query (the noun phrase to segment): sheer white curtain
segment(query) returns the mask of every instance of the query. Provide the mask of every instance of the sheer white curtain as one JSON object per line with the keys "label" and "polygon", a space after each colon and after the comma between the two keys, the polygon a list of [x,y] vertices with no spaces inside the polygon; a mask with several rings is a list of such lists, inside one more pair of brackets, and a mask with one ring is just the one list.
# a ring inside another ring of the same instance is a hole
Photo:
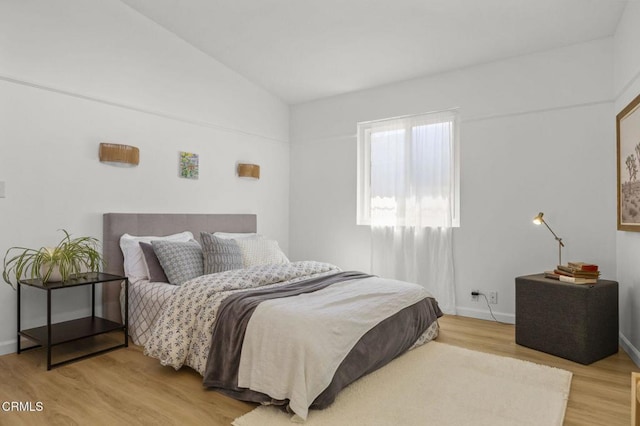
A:
{"label": "sheer white curtain", "polygon": [[454,271],[453,261],[452,227],[458,225],[457,123],[457,114],[454,110],[438,113],[365,123],[366,130],[358,133],[362,137],[370,158],[368,193],[363,201],[368,204],[365,214],[371,227],[372,239],[372,272],[383,277],[393,278],[421,284],[435,296],[444,312],[455,313]]}

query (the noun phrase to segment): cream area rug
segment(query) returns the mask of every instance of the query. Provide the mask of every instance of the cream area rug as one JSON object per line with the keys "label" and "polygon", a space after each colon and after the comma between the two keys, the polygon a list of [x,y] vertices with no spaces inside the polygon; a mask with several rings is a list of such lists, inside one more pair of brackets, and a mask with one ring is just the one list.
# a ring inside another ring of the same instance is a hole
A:
{"label": "cream area rug", "polygon": [[[572,372],[524,361],[469,350],[433,341],[408,352],[379,370],[357,381],[339,393],[334,403],[324,410],[311,410],[305,424],[309,426],[372,425],[487,425],[496,426],[533,425],[537,426],[562,425],[571,383]],[[234,421],[233,426],[261,426],[292,425],[291,416],[275,407],[261,406]]]}

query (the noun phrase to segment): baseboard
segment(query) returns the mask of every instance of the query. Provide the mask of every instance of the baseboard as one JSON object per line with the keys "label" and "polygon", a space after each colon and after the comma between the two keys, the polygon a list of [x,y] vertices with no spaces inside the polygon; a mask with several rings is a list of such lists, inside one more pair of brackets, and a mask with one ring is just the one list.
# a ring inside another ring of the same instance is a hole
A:
{"label": "baseboard", "polygon": [[637,366],[640,367],[640,352],[620,331],[619,336],[619,341],[620,345],[623,349]]}
{"label": "baseboard", "polygon": [[[483,310],[470,308],[456,307],[457,315],[474,318],[486,320],[494,321],[489,311],[490,310]],[[515,324],[515,314],[510,314],[502,313],[494,311],[493,313],[495,317],[498,321],[507,323],[511,324]]]}
{"label": "baseboard", "polygon": [[17,342],[14,338],[13,340],[11,340],[0,342],[0,355],[4,355],[17,352]]}

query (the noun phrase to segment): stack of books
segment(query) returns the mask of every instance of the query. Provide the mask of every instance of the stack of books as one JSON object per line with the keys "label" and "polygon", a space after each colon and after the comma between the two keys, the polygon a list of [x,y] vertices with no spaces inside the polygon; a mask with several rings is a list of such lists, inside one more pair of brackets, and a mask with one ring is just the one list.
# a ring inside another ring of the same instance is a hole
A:
{"label": "stack of books", "polygon": [[600,274],[597,265],[581,262],[570,262],[566,265],[558,265],[554,271],[545,271],[545,277],[571,283],[580,284],[596,284]]}

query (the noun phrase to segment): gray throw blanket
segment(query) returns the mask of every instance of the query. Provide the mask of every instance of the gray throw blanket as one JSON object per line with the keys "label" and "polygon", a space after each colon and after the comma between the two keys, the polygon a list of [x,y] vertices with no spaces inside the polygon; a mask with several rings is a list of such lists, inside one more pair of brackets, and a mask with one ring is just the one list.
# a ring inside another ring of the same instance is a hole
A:
{"label": "gray throw blanket", "polygon": [[221,305],[218,312],[218,319],[214,328],[212,338],[204,380],[204,386],[225,388],[231,385],[236,388],[241,351],[247,325],[253,312],[260,302],[271,299],[294,296],[304,293],[310,293],[324,288],[334,283],[343,281],[348,279],[363,278],[370,276],[359,272],[341,272],[339,273],[303,281],[273,289],[262,289],[235,294],[228,297]]}
{"label": "gray throw blanket", "polygon": [[[265,394],[238,387],[238,374],[243,342],[247,325],[257,306],[263,301],[318,291],[338,282],[369,277],[368,275],[356,272],[344,272],[271,289],[262,289],[235,294],[227,298],[221,306],[213,333],[208,360],[203,382],[205,386],[215,388],[226,394],[239,399],[262,403],[287,404],[288,400],[275,400]],[[387,318],[366,333],[350,351],[337,370],[330,385],[317,397],[311,407],[316,408],[324,408],[333,402],[337,393],[343,388],[360,377],[381,367],[411,347],[416,341],[442,314],[434,298],[425,298]]]}

